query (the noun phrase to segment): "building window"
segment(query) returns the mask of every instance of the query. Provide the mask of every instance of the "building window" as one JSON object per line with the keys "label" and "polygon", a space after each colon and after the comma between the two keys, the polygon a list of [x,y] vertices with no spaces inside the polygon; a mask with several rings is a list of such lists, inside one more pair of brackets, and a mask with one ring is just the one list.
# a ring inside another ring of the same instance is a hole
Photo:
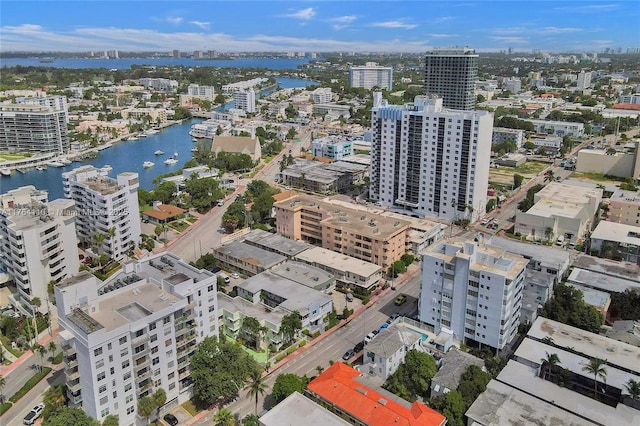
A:
{"label": "building window", "polygon": [[103,352],[103,351],[102,347],[95,349],[94,352],[94,356],[100,356]]}
{"label": "building window", "polygon": [[134,413],[135,409],[134,406],[132,406],[127,408],[127,415],[129,415],[133,413]]}
{"label": "building window", "polygon": [[105,417],[109,415],[109,408],[104,408],[106,409],[101,410],[101,417]]}
{"label": "building window", "polygon": [[106,385],[101,385],[99,388],[99,393],[102,393],[106,391]]}
{"label": "building window", "polygon": [[106,396],[101,398],[100,397],[99,403],[100,401],[100,405],[105,405],[108,401],[108,397]]}
{"label": "building window", "polygon": [[119,342],[121,345],[126,343],[127,342],[127,338],[125,335],[123,338],[122,336],[119,340]]}
{"label": "building window", "polygon": [[97,381],[101,381],[105,379],[106,375],[105,372],[100,372],[97,376]]}

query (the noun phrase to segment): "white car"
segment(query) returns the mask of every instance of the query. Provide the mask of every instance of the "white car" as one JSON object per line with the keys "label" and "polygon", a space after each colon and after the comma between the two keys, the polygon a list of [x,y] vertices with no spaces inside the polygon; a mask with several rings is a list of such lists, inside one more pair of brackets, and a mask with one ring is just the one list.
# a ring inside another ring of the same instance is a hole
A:
{"label": "white car", "polygon": [[240,277],[238,273],[236,272],[232,272],[231,275],[232,278],[237,279]]}
{"label": "white car", "polygon": [[45,406],[45,403],[41,403],[32,408],[32,409],[25,417],[23,420],[23,424],[26,425],[33,425],[35,422],[40,416]]}

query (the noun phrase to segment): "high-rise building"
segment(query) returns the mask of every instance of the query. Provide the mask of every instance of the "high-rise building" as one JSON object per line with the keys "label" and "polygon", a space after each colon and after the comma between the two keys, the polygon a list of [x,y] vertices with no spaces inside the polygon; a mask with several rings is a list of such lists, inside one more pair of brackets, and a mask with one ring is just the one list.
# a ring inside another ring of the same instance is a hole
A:
{"label": "high-rise building", "polygon": [[580,90],[585,90],[591,87],[591,79],[592,75],[591,71],[588,72],[582,71],[577,75],[577,89]]}
{"label": "high-rise building", "polygon": [[55,287],[55,293],[65,365],[65,376],[70,406],[81,407],[90,416],[100,421],[109,415],[118,415],[120,424],[133,425],[145,424],[138,414],[137,405],[141,398],[151,395],[160,388],[166,392],[166,402],[173,404],[186,402],[192,395],[192,381],[190,377],[190,359],[205,336],[218,336],[217,278],[212,272],[196,269],[172,254],[161,254],[135,263],[125,264],[122,271],[103,282],[87,272],[83,271]]}
{"label": "high-rise building", "polygon": [[448,48],[444,49],[435,49],[425,54],[424,95],[435,95],[443,99],[443,106],[450,109],[467,110],[473,110],[475,101],[474,86],[477,79],[477,64],[478,56],[474,50],[466,48]]}
{"label": "high-rise building", "polygon": [[421,321],[434,327],[435,334],[444,331],[452,332],[455,340],[477,343],[501,350],[515,337],[519,323],[526,266],[528,262],[524,257],[507,252],[502,249],[469,240],[455,240],[436,244],[423,252],[422,261],[421,287],[419,303],[419,317]]}
{"label": "high-rise building", "polygon": [[350,87],[357,87],[371,89],[375,87],[391,91],[393,82],[393,68],[380,66],[374,62],[368,62],[363,66],[350,67],[349,72],[349,83]]}
{"label": "high-rise building", "polygon": [[175,58],[180,58],[181,56],[181,51],[176,49],[172,51],[172,57]]}
{"label": "high-rise building", "polygon": [[213,102],[215,97],[215,90],[213,86],[201,86],[197,84],[190,84],[188,87],[188,95],[198,98],[208,100]]}
{"label": "high-rise building", "polygon": [[207,53],[208,58],[211,59],[215,59],[217,56],[217,52],[214,50],[208,50]]}
{"label": "high-rise building", "polygon": [[236,108],[246,111],[248,113],[256,113],[256,97],[255,92],[252,87],[246,91],[242,90],[234,93],[233,96],[235,103]]}
{"label": "high-rise building", "polygon": [[48,202],[48,192],[38,190],[33,186],[24,186],[0,195],[0,268],[5,270],[13,279],[16,285],[18,300],[27,306],[35,296],[41,299],[43,307],[48,299],[47,284],[53,280],[58,282],[78,271],[79,265],[75,227],[75,218],[74,201],[61,199]]}
{"label": "high-rise building", "polygon": [[[138,209],[138,197],[139,179],[137,173],[129,172],[120,173],[115,180],[107,176],[108,170],[100,169],[87,165],[62,174],[65,197],[75,200],[77,213],[77,222],[76,226],[79,242],[87,247],[94,247],[97,251],[97,255],[105,253],[112,259],[120,260],[137,244],[141,233],[141,227]],[[101,244],[96,247],[96,238],[98,234],[103,235]]]}
{"label": "high-rise building", "polygon": [[443,109],[443,99],[417,96],[414,103],[401,106],[390,106],[382,102],[380,95],[376,92],[372,112],[372,130],[370,184],[370,196],[383,206],[421,216],[430,216],[450,220],[467,220],[474,221],[485,212],[486,206],[493,120],[492,114],[486,111],[465,111]]}

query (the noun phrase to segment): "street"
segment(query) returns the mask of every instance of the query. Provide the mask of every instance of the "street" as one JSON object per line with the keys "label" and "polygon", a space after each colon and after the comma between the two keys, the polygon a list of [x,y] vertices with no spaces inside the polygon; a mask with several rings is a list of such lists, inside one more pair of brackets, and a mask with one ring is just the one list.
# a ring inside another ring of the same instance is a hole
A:
{"label": "street", "polygon": [[56,371],[53,371],[37,384],[28,394],[23,397],[4,414],[1,422],[3,426],[19,426],[23,424],[23,419],[26,415],[34,406],[43,401],[43,395],[50,386],[59,386],[65,384],[65,375],[63,370],[62,363],[55,367],[60,369]]}

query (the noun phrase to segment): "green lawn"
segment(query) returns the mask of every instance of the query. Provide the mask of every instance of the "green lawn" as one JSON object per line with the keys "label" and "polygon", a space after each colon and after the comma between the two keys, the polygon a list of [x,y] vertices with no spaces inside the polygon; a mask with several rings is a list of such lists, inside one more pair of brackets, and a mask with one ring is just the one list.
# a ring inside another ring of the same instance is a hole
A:
{"label": "green lawn", "polygon": [[190,224],[182,221],[173,221],[168,224],[169,226],[170,227],[180,233],[182,232],[189,227]]}
{"label": "green lawn", "polygon": [[191,400],[189,400],[181,405],[183,409],[193,416],[195,416],[200,412],[203,410],[197,408],[193,403]]}
{"label": "green lawn", "polygon": [[0,335],[0,341],[6,350],[16,357],[20,357],[24,352],[17,349],[13,349],[11,346],[11,341],[5,336],[4,335]]}
{"label": "green lawn", "polygon": [[22,160],[31,157],[31,155],[30,154],[10,153],[0,153],[0,160],[3,161],[13,161]]}
{"label": "green lawn", "polygon": [[[251,355],[256,361],[262,365],[265,365],[268,359],[268,354],[265,350],[265,352],[257,352],[243,345],[240,345],[244,351]],[[226,335],[225,334],[225,338],[230,342],[237,343],[236,340]]]}

